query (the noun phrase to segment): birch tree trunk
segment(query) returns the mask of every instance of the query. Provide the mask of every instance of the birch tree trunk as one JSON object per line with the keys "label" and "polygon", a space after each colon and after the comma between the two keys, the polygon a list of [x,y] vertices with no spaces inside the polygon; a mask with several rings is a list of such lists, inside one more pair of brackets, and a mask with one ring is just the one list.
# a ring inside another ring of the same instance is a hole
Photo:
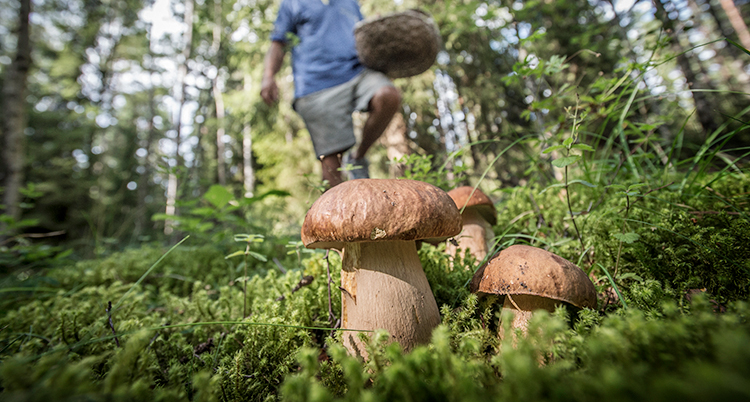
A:
{"label": "birch tree trunk", "polygon": [[[192,43],[194,4],[193,0],[187,0],[185,3],[185,15],[184,20],[185,24],[184,45],[182,54],[183,59],[178,71],[179,79],[179,92],[177,95],[178,109],[174,124],[176,133],[174,154],[176,163],[174,167],[170,171],[167,188],[166,215],[171,216],[176,215],[177,183],[177,170],[182,166],[182,162],[180,152],[182,128],[182,117],[183,111],[186,101],[186,79],[188,71],[188,64],[192,51]],[[164,233],[168,235],[174,232],[173,226],[174,222],[171,220],[166,220],[165,223]]]}
{"label": "birch tree trunk", "polygon": [[16,55],[8,69],[3,84],[2,121],[2,132],[4,139],[2,158],[6,165],[6,175],[2,200],[5,207],[5,213],[15,220],[19,220],[21,216],[20,203],[20,191],[24,178],[23,168],[25,157],[24,131],[27,125],[25,110],[26,86],[28,73],[31,65],[31,53],[29,16],[31,8],[31,0],[21,0],[20,5]]}
{"label": "birch tree trunk", "polygon": [[720,4],[727,16],[729,21],[738,37],[740,42],[744,48],[750,50],[750,32],[738,10],[732,0],[719,0]]}
{"label": "birch tree trunk", "polygon": [[216,139],[217,151],[217,176],[219,184],[226,185],[226,171],[224,138],[225,134],[224,122],[225,120],[225,108],[223,98],[223,87],[218,74],[214,81],[213,92],[215,103],[217,123]]}
{"label": "birch tree trunk", "polygon": [[[249,112],[247,112],[243,129],[242,151],[243,159],[243,185],[245,192],[245,197],[251,197],[254,195],[255,173],[253,166],[253,158],[252,149],[253,145],[252,134],[252,128],[250,122]],[[244,77],[243,90],[245,92],[245,96],[249,97],[252,91],[253,78],[249,73],[245,73]]]}
{"label": "birch tree trunk", "polygon": [[224,144],[225,126],[225,107],[223,97],[223,85],[220,73],[221,69],[220,47],[221,43],[222,17],[222,0],[214,0],[214,21],[213,32],[212,53],[215,57],[215,66],[217,70],[213,83],[213,92],[215,103],[215,107],[217,122],[216,140],[217,150],[217,176],[219,184],[226,185],[225,150]]}

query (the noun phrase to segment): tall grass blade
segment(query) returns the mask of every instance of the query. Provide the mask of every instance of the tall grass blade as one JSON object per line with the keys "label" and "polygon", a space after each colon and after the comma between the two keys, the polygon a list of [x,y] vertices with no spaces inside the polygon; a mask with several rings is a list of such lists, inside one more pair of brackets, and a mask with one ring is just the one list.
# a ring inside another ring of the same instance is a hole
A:
{"label": "tall grass blade", "polygon": [[116,310],[120,305],[125,298],[138,286],[159,263],[175,249],[188,239],[190,236],[188,235],[179,242],[173,246],[163,255],[142,275],[128,290],[117,302],[113,307],[112,310]]}
{"label": "tall grass blade", "polygon": [[[723,130],[727,128],[728,122],[724,122],[721,126],[714,131],[707,139],[693,158],[690,167],[687,171],[680,184],[679,190],[682,194],[688,186],[688,182],[691,176],[693,176],[693,180],[689,182],[691,186],[701,175],[692,175],[693,170],[699,165],[704,157],[715,143],[717,139]],[[734,131],[720,138],[726,141],[738,131],[734,129]],[[738,116],[744,115],[750,112],[750,107],[748,107],[739,112]],[[714,150],[711,154],[711,159],[721,148]],[[701,171],[703,172],[707,166],[705,163]]]}
{"label": "tall grass blade", "polygon": [[598,263],[597,264],[603,271],[609,280],[611,285],[615,291],[618,296],[619,299],[625,309],[629,308],[623,297],[613,278],[608,271],[602,264]]}
{"label": "tall grass blade", "polygon": [[725,40],[745,53],[749,55],[750,55],[750,50],[749,50],[745,48],[741,45],[734,41],[728,38],[724,38],[724,40]]}

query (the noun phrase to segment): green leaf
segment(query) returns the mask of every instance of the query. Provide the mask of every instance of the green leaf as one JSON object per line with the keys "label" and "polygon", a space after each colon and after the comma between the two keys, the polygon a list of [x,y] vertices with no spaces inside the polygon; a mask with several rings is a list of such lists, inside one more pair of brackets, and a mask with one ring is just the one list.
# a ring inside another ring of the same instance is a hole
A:
{"label": "green leaf", "polygon": [[573,143],[574,139],[573,137],[568,137],[563,141],[563,145],[566,147],[570,146]]}
{"label": "green leaf", "polygon": [[584,151],[589,151],[593,152],[594,150],[595,149],[586,144],[575,144],[570,148],[577,149]]}
{"label": "green leaf", "polygon": [[256,259],[261,261],[263,262],[267,262],[267,257],[263,255],[256,252],[251,251],[247,251],[248,254]]}
{"label": "green leaf", "polygon": [[547,148],[541,153],[546,154],[547,154],[560,149],[564,149],[567,148],[563,145],[555,145]]}
{"label": "green leaf", "polygon": [[569,182],[569,185],[576,184],[581,184],[587,187],[592,188],[596,188],[597,186],[591,183],[584,180],[577,179]]}
{"label": "green leaf", "polygon": [[632,244],[640,239],[640,236],[636,233],[631,232],[627,233],[618,233],[613,235],[614,237],[620,241],[628,244]]}
{"label": "green leaf", "polygon": [[564,183],[558,183],[549,186],[545,188],[541,191],[540,190],[539,195],[543,194],[545,192],[550,189],[560,187],[564,187],[567,185]]}
{"label": "green leaf", "polygon": [[239,256],[243,256],[245,253],[245,252],[240,250],[230,254],[230,255],[225,256],[225,259],[227,259]]}
{"label": "green leaf", "polygon": [[552,162],[553,165],[559,168],[562,168],[570,165],[578,161],[581,157],[578,155],[572,155],[574,156],[570,156],[559,158],[553,161]]}
{"label": "green leaf", "polygon": [[212,185],[209,189],[203,196],[203,198],[217,208],[221,208],[226,205],[234,198],[232,194],[228,189],[223,186],[219,185]]}
{"label": "green leaf", "polygon": [[262,194],[252,197],[245,197],[240,201],[242,205],[249,205],[259,201],[269,196],[287,197],[291,195],[289,192],[281,190],[270,190]]}
{"label": "green leaf", "polygon": [[152,215],[151,220],[153,221],[157,221],[166,220],[174,218],[172,215],[169,215],[165,213],[159,213]]}
{"label": "green leaf", "polygon": [[264,235],[258,234],[235,234],[234,237],[234,241],[239,242],[258,243],[262,243],[264,240]]}
{"label": "green leaf", "polygon": [[634,280],[642,283],[644,281],[643,278],[636,274],[631,272],[626,272],[628,273],[624,273],[617,276],[617,279],[621,281],[628,279],[632,279]]}
{"label": "green leaf", "polygon": [[206,217],[210,216],[217,211],[213,208],[207,207],[200,207],[202,208],[197,208],[190,210],[190,213],[196,215]]}

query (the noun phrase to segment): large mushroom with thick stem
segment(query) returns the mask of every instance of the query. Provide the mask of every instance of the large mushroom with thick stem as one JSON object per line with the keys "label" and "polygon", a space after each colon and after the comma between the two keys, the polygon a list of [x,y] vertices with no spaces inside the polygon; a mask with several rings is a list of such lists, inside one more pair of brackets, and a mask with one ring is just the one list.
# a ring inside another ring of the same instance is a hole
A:
{"label": "large mushroom with thick stem", "polygon": [[469,251],[480,263],[492,248],[494,237],[492,226],[496,224],[497,214],[494,205],[488,196],[479,189],[471,186],[462,186],[447,192],[461,212],[463,227],[461,233],[454,238],[455,242],[446,242],[446,252],[450,255],[455,255],[457,250]]}
{"label": "large mushroom with thick stem", "polygon": [[[460,232],[461,218],[453,201],[444,191],[427,183],[410,180],[380,179],[360,179],[345,182],[325,192],[312,206],[305,217],[301,235],[303,243],[309,248],[331,248],[342,250],[342,327],[346,329],[369,330],[386,329],[393,340],[398,341],[406,351],[415,345],[428,342],[433,328],[440,323],[439,310],[419,260],[415,242],[420,239],[443,240]],[[343,343],[352,355],[368,358],[365,348],[354,331],[343,331]]]}
{"label": "large mushroom with thick stem", "polygon": [[[569,261],[543,249],[525,245],[513,245],[495,255],[475,273],[470,285],[471,292],[483,295],[495,295],[504,296],[503,310],[511,310],[514,314],[511,329],[521,329],[524,333],[534,310],[546,310],[552,312],[558,305],[568,305],[577,308],[597,308],[596,288],[586,274],[578,267]],[[500,325],[500,337],[504,336]]]}

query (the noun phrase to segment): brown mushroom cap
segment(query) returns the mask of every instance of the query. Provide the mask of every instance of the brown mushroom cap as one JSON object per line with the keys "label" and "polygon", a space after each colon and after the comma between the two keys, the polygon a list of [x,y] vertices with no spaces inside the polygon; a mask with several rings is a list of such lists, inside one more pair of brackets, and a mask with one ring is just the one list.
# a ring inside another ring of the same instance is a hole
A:
{"label": "brown mushroom cap", "polygon": [[540,296],[568,303],[579,308],[597,308],[596,291],[592,282],[581,269],[569,261],[550,252],[534,247],[523,245],[513,245],[495,255],[475,273],[470,285],[470,290],[474,293],[479,293],[502,295],[527,295]]}
{"label": "brown mushroom cap", "polygon": [[487,222],[494,226],[497,221],[495,206],[488,196],[479,189],[471,186],[462,186],[449,191],[448,195],[452,198],[459,210],[466,208],[475,208]]}
{"label": "brown mushroom cap", "polygon": [[458,234],[461,230],[461,217],[452,199],[442,190],[427,183],[411,180],[389,179],[359,179],[347,181],[328,190],[314,203],[307,213],[301,231],[302,242],[309,248],[341,248],[344,243],[384,240],[397,240],[410,241],[424,239],[434,240],[447,238]]}

